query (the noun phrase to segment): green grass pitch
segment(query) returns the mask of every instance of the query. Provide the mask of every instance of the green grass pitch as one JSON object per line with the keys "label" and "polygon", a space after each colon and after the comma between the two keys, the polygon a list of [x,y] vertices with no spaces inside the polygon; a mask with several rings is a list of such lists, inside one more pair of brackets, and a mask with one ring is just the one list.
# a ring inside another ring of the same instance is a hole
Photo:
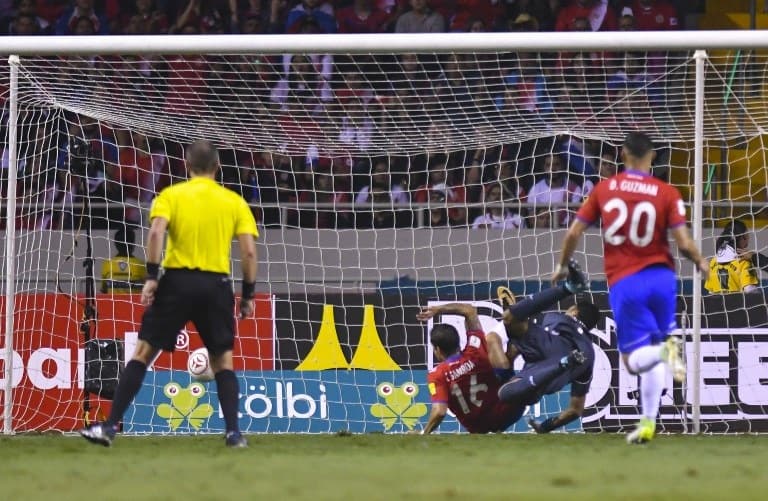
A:
{"label": "green grass pitch", "polygon": [[303,499],[373,500],[378,499],[547,499],[568,500],[619,499],[625,500],[674,499],[766,499],[768,486],[768,436],[661,436],[648,445],[629,447],[619,434],[554,434],[545,436],[527,435],[470,436],[466,435],[419,436],[401,435],[251,435],[249,449],[226,450],[221,436],[147,437],[119,437],[112,449],[92,445],[77,437],[47,436],[0,437],[0,500],[92,500]]}

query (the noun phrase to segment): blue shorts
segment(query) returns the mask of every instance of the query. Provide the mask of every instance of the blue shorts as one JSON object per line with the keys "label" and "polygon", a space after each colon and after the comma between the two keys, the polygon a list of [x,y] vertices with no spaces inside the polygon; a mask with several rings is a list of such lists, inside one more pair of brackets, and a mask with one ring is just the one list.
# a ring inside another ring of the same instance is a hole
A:
{"label": "blue shorts", "polygon": [[609,300],[616,324],[619,353],[629,353],[643,346],[661,343],[666,339],[670,331],[676,328],[675,314],[676,308],[677,280],[674,271],[664,266],[659,265],[646,268],[636,273],[623,278],[611,286],[609,292]]}

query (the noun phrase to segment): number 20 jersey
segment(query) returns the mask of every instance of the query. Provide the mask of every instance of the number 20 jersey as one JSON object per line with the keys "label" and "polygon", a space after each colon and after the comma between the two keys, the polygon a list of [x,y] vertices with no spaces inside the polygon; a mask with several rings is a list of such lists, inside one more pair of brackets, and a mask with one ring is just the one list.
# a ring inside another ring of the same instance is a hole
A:
{"label": "number 20 jersey", "polygon": [[674,187],[646,173],[629,170],[598,183],[575,217],[590,226],[602,218],[604,245],[604,255],[605,271],[609,286],[623,278],[655,264],[662,264],[674,270],[674,262],[670,253],[667,230],[686,224],[686,210],[679,191]]}
{"label": "number 20 jersey", "polygon": [[485,433],[502,431],[519,418],[523,410],[501,402],[498,397],[498,391],[501,384],[496,375],[488,357],[487,347],[484,333],[479,330],[469,330],[467,334],[467,345],[461,352],[448,358],[432,369],[428,376],[428,386],[432,402],[446,404],[466,430],[472,433]]}

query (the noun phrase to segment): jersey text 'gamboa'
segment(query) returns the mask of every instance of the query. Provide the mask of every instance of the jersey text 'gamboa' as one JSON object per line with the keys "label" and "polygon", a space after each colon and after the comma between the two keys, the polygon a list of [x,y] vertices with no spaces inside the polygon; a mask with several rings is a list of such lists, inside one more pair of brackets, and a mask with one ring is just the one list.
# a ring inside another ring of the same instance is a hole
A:
{"label": "jersey text 'gamboa'", "polygon": [[609,285],[654,264],[662,264],[674,270],[674,263],[670,252],[667,234],[669,229],[686,224],[686,210],[679,191],[672,186],[650,175],[637,171],[629,170],[599,183],[577,213],[577,218],[590,226],[602,218],[605,271]]}

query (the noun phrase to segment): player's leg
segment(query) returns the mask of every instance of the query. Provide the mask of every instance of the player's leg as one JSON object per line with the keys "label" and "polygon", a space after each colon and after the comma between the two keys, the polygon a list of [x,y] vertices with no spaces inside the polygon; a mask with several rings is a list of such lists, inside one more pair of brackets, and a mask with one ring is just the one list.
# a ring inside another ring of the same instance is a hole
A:
{"label": "player's leg", "polygon": [[231,447],[247,447],[247,441],[240,433],[238,419],[239,385],[234,371],[233,354],[235,326],[234,313],[235,302],[231,282],[227,277],[212,276],[202,278],[199,308],[192,315],[192,319],[209,353],[212,369],[215,375],[218,396],[225,423],[225,444]]}
{"label": "player's leg", "polygon": [[641,410],[643,417],[635,430],[626,436],[629,443],[641,443],[652,439],[655,433],[655,422],[665,381],[665,366],[661,363],[663,346],[653,343],[653,334],[656,330],[656,320],[648,305],[650,293],[655,284],[650,276],[644,271],[623,279],[611,287],[609,298],[617,326],[617,334],[620,354],[628,371],[640,376]]}
{"label": "player's leg", "polygon": [[684,359],[684,345],[680,338],[668,334],[678,326],[675,319],[677,288],[677,282],[675,274],[672,270],[660,269],[655,272],[656,277],[654,281],[656,285],[649,298],[649,306],[656,320],[656,331],[652,335],[652,343],[662,345],[661,354],[663,361],[667,363],[676,382],[680,383],[684,381],[686,372],[686,365]]}
{"label": "player's leg", "polygon": [[111,407],[110,414],[105,422],[92,425],[80,431],[82,436],[92,442],[106,446],[110,446],[125,412],[141,388],[148,366],[161,350],[173,351],[177,334],[186,324],[186,313],[185,302],[182,296],[183,284],[177,283],[177,277],[163,276],[160,281],[154,303],[144,311],[137,345],[133,355],[120,376]]}
{"label": "player's leg", "polygon": [[569,270],[568,277],[563,285],[546,289],[529,297],[509,306],[507,309],[517,321],[525,321],[530,317],[543,311],[552,306],[562,299],[581,291],[587,289],[587,279],[576,260],[571,259],[568,266]]}
{"label": "player's leg", "polygon": [[552,382],[565,375],[566,377],[560,388],[568,382],[567,372],[572,368],[585,362],[584,354],[580,351],[574,350],[562,356],[558,355],[534,363],[526,364],[523,369],[511,378],[508,382],[501,386],[498,393],[500,400],[509,403],[517,403],[525,405],[531,405],[537,402],[546,393]]}

